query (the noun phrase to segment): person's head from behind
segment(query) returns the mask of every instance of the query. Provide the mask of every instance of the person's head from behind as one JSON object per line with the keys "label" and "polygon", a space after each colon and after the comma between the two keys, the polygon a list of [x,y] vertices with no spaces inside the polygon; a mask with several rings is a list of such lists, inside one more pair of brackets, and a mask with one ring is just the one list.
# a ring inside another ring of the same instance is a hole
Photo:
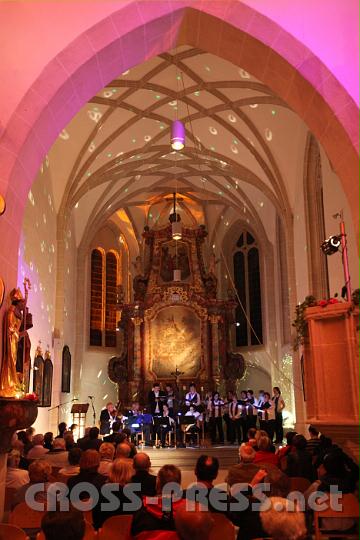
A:
{"label": "person's head from behind", "polygon": [[306,449],[307,443],[307,442],[304,436],[300,434],[298,434],[293,438],[292,442],[292,446],[298,451],[302,451]]}
{"label": "person's head from behind", "polygon": [[67,424],[64,422],[60,422],[58,426],[58,430],[60,435],[64,435],[63,434],[67,429]]}
{"label": "person's head from behind", "polygon": [[342,454],[338,451],[333,451],[325,455],[323,461],[323,466],[326,474],[332,477],[337,478],[344,478],[346,475],[346,470],[344,460]]}
{"label": "person's head from behind", "polygon": [[89,432],[89,436],[90,440],[96,440],[98,438],[99,434],[99,429],[96,427],[92,427]]}
{"label": "person's head from behind", "polygon": [[113,432],[114,433],[118,433],[120,431],[121,427],[121,423],[119,421],[115,421],[113,424],[112,428]]}
{"label": "person's head from behind", "polygon": [[205,455],[201,455],[198,459],[195,468],[195,475],[198,481],[212,483],[217,477],[219,469],[219,462],[217,458]]}
{"label": "person's head from behind", "polygon": [[51,432],[46,432],[44,435],[44,443],[47,444],[52,444],[54,439],[53,433]]}
{"label": "person's head from behind", "polygon": [[34,446],[43,446],[44,444],[44,436],[41,434],[35,434],[32,441]]}
{"label": "person's head from behind", "polygon": [[21,456],[19,451],[14,449],[10,451],[7,456],[7,464],[8,468],[18,468],[20,463],[20,460]]}
{"label": "person's head from behind", "polygon": [[75,444],[73,432],[69,431],[64,434],[64,436],[65,444],[67,448],[71,448]]}
{"label": "person's head from behind", "polygon": [[120,459],[123,458],[127,459],[130,457],[131,449],[131,448],[127,442],[123,442],[123,443],[118,444],[116,448],[116,459]]}
{"label": "person's head from behind", "polygon": [[29,441],[32,441],[35,434],[35,429],[34,427],[30,427],[26,429],[26,434]]}
{"label": "person's head from behind", "polygon": [[89,449],[82,452],[79,463],[81,471],[96,472],[99,466],[100,462],[100,456],[98,451],[91,449]]}
{"label": "person's head from behind", "polygon": [[70,449],[68,455],[68,461],[70,465],[75,466],[79,465],[82,453],[82,450],[79,448],[75,447],[75,448]]}
{"label": "person's head from behind", "polygon": [[250,428],[247,432],[247,436],[248,440],[255,439],[257,431],[257,429],[255,428]]}
{"label": "person's head from behind", "polygon": [[109,473],[109,482],[118,484],[123,487],[130,482],[134,472],[131,462],[124,460],[120,459],[116,459],[111,466]]}
{"label": "person's head from behind", "polygon": [[19,431],[18,433],[17,431],[17,436],[20,441],[23,442],[24,446],[26,444],[28,444],[29,440],[27,435],[25,431]]}
{"label": "person's head from behind", "polygon": [[252,446],[247,444],[242,444],[239,449],[239,457],[241,462],[244,463],[251,463],[255,460],[256,452]]}
{"label": "person's head from behind", "polygon": [[125,435],[127,440],[130,440],[131,438],[131,430],[129,428],[125,428],[122,430],[122,434]]}
{"label": "person's head from behind", "polygon": [[44,460],[39,459],[31,463],[28,470],[29,475],[30,479],[30,483],[44,483],[48,482],[52,471],[52,468],[50,464]]}
{"label": "person's head from behind", "polygon": [[143,471],[149,471],[149,470],[151,466],[151,462],[150,458],[147,454],[143,452],[139,452],[134,456],[133,461],[133,467],[136,472]]}
{"label": "person's head from behind", "polygon": [[263,451],[270,451],[271,446],[271,442],[268,436],[260,436],[257,441],[257,444],[258,450]]}
{"label": "person's head from behind", "polygon": [[43,532],[46,540],[83,540],[85,533],[85,522],[83,514],[81,511],[74,509],[70,509],[68,512],[60,511],[47,512],[42,519],[41,526]]}
{"label": "person's head from behind", "polygon": [[56,438],[54,441],[53,446],[53,450],[59,450],[57,451],[66,450],[66,443],[64,439],[62,438]]}
{"label": "person's head from behind", "polygon": [[295,431],[291,431],[287,432],[285,437],[288,446],[292,446],[293,442],[294,439],[297,434],[297,432]]}
{"label": "person's head from behind", "polygon": [[73,431],[77,430],[78,426],[78,424],[74,423],[72,424],[71,424],[69,429],[71,432],[75,432]]}
{"label": "person's head from behind", "polygon": [[181,483],[181,472],[179,468],[173,465],[164,465],[158,472],[156,484],[156,489],[158,494],[161,494],[164,487],[169,483],[177,483],[180,487]]}
{"label": "person's head from behind", "polygon": [[194,510],[187,510],[185,503],[175,512],[175,520],[176,532],[181,540],[208,540],[211,530],[214,525],[214,520],[210,512],[204,511],[198,503]]}
{"label": "person's head from behind", "polygon": [[270,497],[270,503],[271,505],[269,509],[267,502],[263,504],[263,511],[260,506],[260,518],[262,526],[267,535],[271,536],[273,540],[299,540],[306,537],[307,531],[305,524],[305,518],[303,513],[294,508],[294,502],[280,497]]}
{"label": "person's head from behind", "polygon": [[99,451],[101,461],[102,460],[108,460],[112,461],[114,457],[115,452],[115,448],[113,444],[111,443],[104,443],[100,446]]}
{"label": "person's head from behind", "polygon": [[317,439],[319,436],[319,432],[314,426],[310,425],[308,429],[308,431],[310,435],[311,438],[313,438]]}

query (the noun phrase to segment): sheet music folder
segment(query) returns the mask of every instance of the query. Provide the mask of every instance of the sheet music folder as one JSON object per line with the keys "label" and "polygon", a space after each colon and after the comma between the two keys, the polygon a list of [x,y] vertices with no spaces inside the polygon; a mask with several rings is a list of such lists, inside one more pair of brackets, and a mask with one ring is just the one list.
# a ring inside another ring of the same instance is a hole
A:
{"label": "sheet music folder", "polygon": [[89,406],[88,402],[83,404],[73,404],[71,410],[71,414],[86,414],[88,410]]}

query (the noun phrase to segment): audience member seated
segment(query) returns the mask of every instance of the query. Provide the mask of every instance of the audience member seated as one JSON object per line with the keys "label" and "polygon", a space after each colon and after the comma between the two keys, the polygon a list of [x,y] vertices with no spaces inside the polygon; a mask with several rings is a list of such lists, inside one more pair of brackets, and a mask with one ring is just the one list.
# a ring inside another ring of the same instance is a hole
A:
{"label": "audience member seated", "polygon": [[246,444],[247,444],[257,449],[257,445],[256,436],[258,430],[255,428],[250,428],[247,432],[247,439]]}
{"label": "audience member seated", "polygon": [[214,521],[209,512],[203,510],[198,506],[192,511],[187,510],[185,506],[178,508],[175,517],[175,522],[176,530],[180,540],[208,540],[212,528],[214,524]]}
{"label": "audience member seated", "polygon": [[59,475],[62,475],[64,477],[69,477],[76,476],[80,471],[80,465],[79,465],[82,452],[80,448],[75,447],[71,449],[68,453],[68,464],[64,467],[59,470]]}
{"label": "audience member seated", "polygon": [[63,438],[64,436],[64,434],[67,430],[67,424],[65,422],[61,422],[58,426],[58,432],[59,432],[57,436],[56,435],[56,439],[59,438]]}
{"label": "audience member seated", "polygon": [[149,473],[151,466],[151,462],[149,457],[146,453],[140,452],[135,455],[133,459],[133,466],[135,473],[131,480],[133,483],[137,483],[141,484],[140,496],[154,496],[156,493],[156,476]]}
{"label": "audience member seated", "polygon": [[268,463],[255,464],[254,461],[256,454],[255,450],[250,446],[244,444],[240,446],[239,451],[240,463],[230,468],[227,481],[229,487],[237,483],[249,483],[258,471],[262,469],[267,471],[267,476],[264,481],[270,484],[270,495],[287,496],[289,489],[289,479],[278,467]]}
{"label": "audience member seated", "polygon": [[131,452],[131,448],[127,441],[117,445],[116,450],[116,459],[120,459],[125,460],[132,464],[133,460],[130,456]]}
{"label": "audience member seated", "polygon": [[[286,446],[282,447],[279,447],[278,452],[277,450],[277,455],[279,459],[280,465],[280,467],[283,459],[283,458],[287,456],[289,452],[294,451],[294,446],[293,448],[292,442],[294,438],[297,434],[298,433],[294,431],[290,431],[288,432],[287,432],[285,437],[287,442]],[[285,464],[285,469],[286,467],[286,462]]]}
{"label": "audience member seated", "polygon": [[272,443],[268,436],[262,436],[257,439],[257,445],[258,449],[255,456],[254,463],[269,463],[278,467],[279,463],[279,459],[277,455],[272,451]]}
{"label": "audience member seated", "polygon": [[[349,493],[353,493],[355,489],[355,482],[358,478],[346,469],[346,461],[343,457],[341,452],[337,451],[332,451],[324,457],[323,463],[318,470],[318,480],[312,483],[304,495],[307,502],[312,493],[318,491],[324,494],[329,494],[331,489],[340,491],[344,494]],[[326,530],[339,531],[346,531],[354,526],[355,520],[348,518],[325,518],[321,520],[321,527]],[[323,496],[320,501],[324,502]]]}
{"label": "audience member seated", "polygon": [[66,451],[65,442],[64,438],[58,438],[54,440],[53,449],[47,452],[43,458],[55,468],[61,468],[65,467],[68,463],[68,452]]}
{"label": "audience member seated", "polygon": [[67,431],[64,433],[64,437],[66,448],[67,452],[68,451],[76,446],[76,444],[74,440],[74,436],[72,432],[71,431]]}
{"label": "audience member seated", "polygon": [[20,453],[20,457],[19,468],[24,470],[28,470],[29,462],[25,457],[24,454],[24,445],[22,441],[17,437],[17,433],[16,432],[13,436],[11,443],[11,449],[16,450]]}
{"label": "audience member seated", "polygon": [[156,489],[158,497],[153,499],[144,498],[142,508],[134,514],[131,531],[135,539],[141,534],[141,540],[145,540],[155,538],[154,531],[175,531],[175,525],[174,518],[178,509],[185,504],[184,500],[174,496],[163,498],[163,489],[169,482],[179,484],[179,496],[181,496],[181,470],[173,465],[165,465],[159,471],[157,476]]}
{"label": "audience member seated", "polygon": [[293,503],[284,498],[276,497],[270,498],[271,507],[268,509],[268,502],[264,502],[264,510],[260,511],[260,518],[263,528],[266,533],[265,536],[269,536],[274,540],[299,540],[304,538],[307,532],[305,522],[305,518],[303,513],[293,508]]}
{"label": "audience member seated", "polygon": [[83,513],[75,509],[71,509],[67,512],[59,511],[47,512],[43,518],[41,524],[42,531],[44,534],[46,540],[83,540],[85,532],[85,522]]}
{"label": "audience member seated", "polygon": [[25,501],[25,495],[27,490],[31,485],[40,483],[44,485],[44,491],[38,491],[35,497],[36,501],[46,502],[46,493],[49,486],[49,480],[51,475],[52,469],[50,464],[43,459],[39,459],[32,462],[29,466],[29,483],[21,487],[16,494],[12,502],[12,508],[18,504]]}
{"label": "audience member seated", "polygon": [[33,440],[33,438],[35,434],[35,428],[31,426],[32,427],[27,428],[25,432],[28,439],[31,443]]}
{"label": "audience member seated", "polygon": [[21,456],[19,451],[14,449],[7,455],[7,470],[5,483],[5,487],[8,488],[18,489],[25,485],[29,484],[30,482],[28,471],[19,468],[20,460]]}
{"label": "audience member seated", "polygon": [[98,469],[100,462],[100,457],[99,453],[95,450],[85,450],[81,455],[79,464],[80,468],[80,472],[75,476],[70,477],[67,483],[70,492],[73,487],[82,482],[87,482],[91,484],[100,491],[102,485],[106,482],[107,478],[105,476],[98,473]]}
{"label": "audience member seated", "polygon": [[84,450],[84,445],[89,439],[89,435],[91,427],[86,427],[84,431],[84,435],[82,438],[78,438],[77,442],[77,446],[83,450]]}
{"label": "audience member seated", "polygon": [[134,443],[132,443],[131,436],[131,431],[129,428],[125,428],[122,430],[122,434],[125,435],[126,435],[126,440],[123,442],[127,442],[129,445],[131,450],[130,452],[130,456],[128,457],[132,458],[136,455],[137,451],[137,449]]}
{"label": "audience member seated", "polygon": [[113,423],[112,429],[112,433],[110,435],[103,437],[103,441],[108,443],[112,443],[116,445],[115,446],[125,441],[127,438],[126,434],[120,433],[121,428],[121,424],[118,420]]}
{"label": "audience member seated", "polygon": [[36,434],[33,438],[33,444],[32,448],[28,451],[27,455],[27,459],[29,460],[38,459],[44,457],[44,454],[46,454],[50,451],[48,449],[44,448],[44,436],[41,434]]}
{"label": "audience member seated", "polygon": [[[109,502],[109,499],[100,494],[99,502],[93,510],[93,524],[96,529],[100,528],[106,519],[116,515],[125,514],[132,514],[136,509],[130,510],[126,508],[126,505],[134,504],[134,502],[125,495],[124,490],[125,486],[130,483],[134,471],[131,464],[123,460],[115,460],[113,463],[109,473],[109,484],[115,484],[118,486],[118,490],[114,491],[112,489],[112,497],[117,497],[118,501],[118,506],[116,510],[101,510],[101,505]],[[139,498],[138,503],[138,507],[142,506]]]}
{"label": "audience member seated", "polygon": [[285,472],[289,477],[301,477],[306,478],[310,481],[314,481],[314,470],[312,464],[312,459],[311,455],[307,451],[307,442],[304,436],[297,434],[293,439],[292,444],[295,449],[286,456],[287,464]]}
{"label": "audience member seated", "polygon": [[44,448],[49,449],[47,450],[52,450],[54,437],[52,432],[46,432],[44,435]]}
{"label": "audience member seated", "polygon": [[306,449],[308,453],[312,456],[316,455],[318,453],[319,447],[321,442],[319,436],[319,432],[315,427],[310,425],[308,429],[310,437],[307,441],[307,445]]}
{"label": "audience member seated", "polygon": [[[207,509],[213,512],[227,512],[228,501],[226,492],[215,487],[213,482],[217,478],[219,469],[219,462],[217,458],[205,455],[201,455],[198,459],[195,468],[195,475],[198,481],[186,490],[186,498],[189,500],[198,502]],[[215,508],[212,502],[216,501]]]}
{"label": "audience member seated", "polygon": [[102,441],[99,437],[99,429],[96,427],[92,427],[89,431],[89,436],[87,440],[82,443],[81,448],[83,450],[90,450],[90,449],[98,451],[102,443]]}
{"label": "audience member seated", "polygon": [[23,443],[24,451],[24,455],[26,456],[28,452],[32,447],[33,446],[32,442],[29,438],[25,431],[19,431],[17,434],[19,440]]}
{"label": "audience member seated", "polygon": [[100,464],[98,470],[99,473],[105,476],[109,476],[109,472],[112,465],[115,452],[115,446],[111,443],[103,443],[100,447],[99,451],[100,457]]}

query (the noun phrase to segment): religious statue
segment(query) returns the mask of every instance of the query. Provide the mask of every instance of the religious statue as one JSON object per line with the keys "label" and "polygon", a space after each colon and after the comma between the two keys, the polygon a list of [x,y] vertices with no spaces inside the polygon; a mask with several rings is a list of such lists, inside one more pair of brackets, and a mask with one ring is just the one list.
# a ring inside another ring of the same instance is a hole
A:
{"label": "religious statue", "polygon": [[143,274],[142,267],[142,261],[141,256],[137,256],[135,262],[133,265],[135,269],[135,276],[133,280],[134,300],[137,301],[142,301],[144,298],[146,293],[148,280],[146,278]]}
{"label": "religious statue", "polygon": [[14,397],[21,392],[22,377],[22,373],[17,373],[16,369],[18,349],[19,339],[25,335],[26,329],[21,333],[20,330],[26,310],[26,306],[28,295],[28,291],[31,285],[29,280],[26,277],[24,281],[25,296],[24,298],[19,288],[12,289],[10,296],[11,304],[6,313],[4,318],[3,347],[3,355],[0,376],[0,397]]}

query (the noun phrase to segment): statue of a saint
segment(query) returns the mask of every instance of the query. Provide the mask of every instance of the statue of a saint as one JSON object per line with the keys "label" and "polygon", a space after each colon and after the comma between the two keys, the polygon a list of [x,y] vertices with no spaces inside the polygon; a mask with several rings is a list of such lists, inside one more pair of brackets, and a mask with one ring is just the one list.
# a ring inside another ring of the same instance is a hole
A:
{"label": "statue of a saint", "polygon": [[25,299],[19,288],[13,289],[10,293],[11,304],[5,315],[4,321],[3,344],[3,355],[0,376],[0,397],[14,397],[19,393],[21,381],[16,370],[18,347],[19,340],[25,333],[19,331],[23,320],[23,315],[25,311],[28,293],[29,280],[24,280],[25,290]]}

